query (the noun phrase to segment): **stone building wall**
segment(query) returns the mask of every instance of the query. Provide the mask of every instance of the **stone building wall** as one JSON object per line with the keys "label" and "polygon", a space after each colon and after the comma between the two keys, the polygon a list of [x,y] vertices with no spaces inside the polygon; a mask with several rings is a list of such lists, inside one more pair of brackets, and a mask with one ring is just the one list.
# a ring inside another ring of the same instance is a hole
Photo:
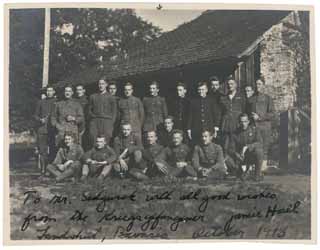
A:
{"label": "stone building wall", "polygon": [[268,94],[273,98],[276,110],[280,112],[287,110],[293,106],[296,100],[296,93],[297,83],[295,75],[295,56],[294,49],[290,47],[290,41],[284,39],[291,39],[285,34],[288,30],[286,23],[296,24],[298,19],[298,13],[292,12],[278,24],[273,26],[263,35],[264,39],[260,44],[260,73],[265,79],[265,87],[264,92]]}

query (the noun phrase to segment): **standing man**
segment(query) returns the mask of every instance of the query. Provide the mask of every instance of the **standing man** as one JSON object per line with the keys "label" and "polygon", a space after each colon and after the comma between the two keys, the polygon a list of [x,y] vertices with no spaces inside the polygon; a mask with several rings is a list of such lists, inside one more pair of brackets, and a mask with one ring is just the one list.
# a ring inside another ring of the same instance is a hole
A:
{"label": "standing man", "polygon": [[239,115],[244,112],[245,106],[244,108],[245,102],[244,97],[240,95],[239,91],[237,89],[237,83],[234,79],[230,78],[227,82],[228,93],[224,96],[221,96],[220,101],[222,113],[221,130],[223,138],[223,146],[225,143],[226,138],[234,132],[235,132],[238,126],[239,122],[238,123]]}
{"label": "standing man", "polygon": [[119,101],[119,106],[120,124],[121,124],[126,121],[130,124],[132,128],[132,132],[138,137],[141,139],[142,138],[141,133],[142,127],[144,120],[144,110],[143,105],[140,99],[134,96],[133,95],[133,85],[129,82],[124,85],[124,93],[125,97]]}
{"label": "standing man", "polygon": [[51,117],[50,116],[54,109],[56,100],[54,97],[55,93],[55,89],[51,86],[47,86],[46,91],[46,98],[41,100],[37,103],[36,110],[34,116],[35,122],[36,120],[37,141],[38,162],[39,166],[38,166],[41,171],[41,174],[45,175],[47,164],[54,152],[54,131],[51,125],[50,121]]}
{"label": "standing man", "polygon": [[150,97],[146,97],[143,99],[143,103],[145,114],[145,118],[144,122],[143,129],[144,132],[153,130],[156,131],[163,122],[165,117],[168,115],[167,107],[166,103],[165,98],[158,96],[159,92],[159,86],[158,82],[154,81],[149,85]]}
{"label": "standing man", "polygon": [[84,122],[84,115],[82,106],[76,101],[72,98],[73,94],[73,90],[71,86],[66,86],[64,90],[64,99],[56,103],[55,109],[51,117],[51,123],[57,130],[56,144],[59,146],[63,140],[65,133],[69,132],[75,135],[76,144],[79,140],[79,128]]}
{"label": "standing man", "polygon": [[119,110],[119,102],[121,98],[118,96],[117,95],[117,86],[116,82],[112,81],[110,81],[107,88],[110,95],[115,98],[117,111],[116,115],[116,119],[114,125],[113,134],[112,138],[114,138],[118,135],[120,127]]}
{"label": "standing man", "polygon": [[257,127],[251,126],[250,125],[249,117],[245,112],[239,116],[239,120],[240,126],[232,135],[229,135],[226,141],[226,153],[227,155],[226,160],[226,164],[230,170],[234,170],[239,173],[240,177],[243,177],[243,175],[248,169],[244,172],[242,168],[242,164],[247,166],[254,164],[255,166],[255,172],[254,179],[259,182],[262,178],[261,173],[261,169],[263,157],[263,150],[262,139],[260,131]]}
{"label": "standing man", "polygon": [[[257,79],[256,84],[257,91],[255,93],[252,86],[247,86],[246,89],[246,111],[251,119],[253,120],[255,124],[259,129],[262,137],[263,143],[264,158],[263,159],[262,170],[264,171],[267,167],[267,160],[270,143],[272,125],[272,121],[275,116],[275,112],[272,98],[268,95],[261,93],[264,85],[264,80],[260,78],[261,79]],[[247,92],[247,88],[249,89]],[[251,87],[251,91],[250,88]]]}
{"label": "standing man", "polygon": [[83,85],[80,84],[76,86],[76,96],[75,100],[79,102],[83,109],[84,115],[84,120],[79,126],[79,144],[83,146],[81,147],[85,146],[82,144],[88,144],[86,143],[88,142],[84,143],[86,126],[88,122],[88,99],[86,95],[85,94],[86,91]]}
{"label": "standing man", "polygon": [[59,149],[53,163],[48,165],[47,169],[55,178],[57,182],[64,180],[69,177],[77,177],[80,172],[81,165],[80,160],[83,154],[83,150],[80,145],[75,143],[75,135],[68,131],[64,136],[64,143]]}
{"label": "standing man", "polygon": [[174,125],[175,129],[177,129],[182,130],[186,135],[189,115],[190,101],[186,96],[187,92],[187,88],[185,83],[181,82],[179,82],[176,87],[177,95],[178,96],[171,100],[168,106],[168,109],[169,115],[173,116],[174,120]]}
{"label": "standing man", "polygon": [[98,83],[99,93],[92,94],[89,99],[88,115],[90,120],[89,128],[90,138],[90,145],[94,145],[98,134],[104,134],[106,137],[106,141],[108,145],[112,137],[114,125],[116,120],[117,112],[117,107],[116,100],[107,92],[107,88],[108,84],[105,80],[101,79]]}
{"label": "standing man", "polygon": [[199,82],[197,88],[198,93],[199,97],[191,101],[189,114],[188,129],[188,135],[194,145],[201,144],[202,131],[205,129],[213,130],[217,131],[219,129],[220,119],[220,111],[218,107],[208,95],[208,88],[206,82]]}
{"label": "standing man", "polygon": [[221,89],[220,82],[218,78],[219,77],[213,76],[209,79],[210,84],[210,88],[209,95],[211,96],[215,103],[219,104],[220,102],[220,97],[224,95],[222,90]]}

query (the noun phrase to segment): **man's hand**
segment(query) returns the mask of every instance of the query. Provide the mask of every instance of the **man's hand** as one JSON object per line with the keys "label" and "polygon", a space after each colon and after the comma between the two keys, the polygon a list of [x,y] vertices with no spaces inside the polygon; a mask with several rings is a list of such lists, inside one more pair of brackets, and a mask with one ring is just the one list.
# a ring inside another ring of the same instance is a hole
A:
{"label": "man's hand", "polygon": [[258,114],[254,112],[250,113],[252,114],[252,119],[253,117],[254,121],[260,120],[260,118]]}
{"label": "man's hand", "polygon": [[219,127],[214,127],[213,137],[215,138],[219,137],[218,136]]}
{"label": "man's hand", "polygon": [[75,161],[71,160],[69,160],[63,164],[65,167],[66,168]]}
{"label": "man's hand", "polygon": [[125,171],[123,172],[128,171],[128,167],[126,163],[123,159],[118,160],[120,161],[120,170]]}
{"label": "man's hand", "polygon": [[65,169],[65,165],[63,164],[57,164],[57,168],[61,171],[64,171]]}
{"label": "man's hand", "polygon": [[128,148],[127,148],[120,154],[119,159],[121,159],[125,158],[128,151]]}
{"label": "man's hand", "polygon": [[40,122],[43,124],[45,124],[47,120],[46,118],[40,118]]}
{"label": "man's hand", "polygon": [[177,162],[176,165],[178,168],[182,168],[188,165],[187,164],[186,162]]}
{"label": "man's hand", "polygon": [[158,163],[157,166],[160,171],[165,174],[169,173],[168,172],[168,170],[166,166],[164,166],[166,165],[162,163]]}
{"label": "man's hand", "polygon": [[187,133],[190,140],[192,140],[191,131],[192,130],[187,130]]}
{"label": "man's hand", "polygon": [[202,171],[202,175],[206,177],[208,176],[212,169],[208,168],[207,170],[207,168],[203,168]]}
{"label": "man's hand", "polygon": [[248,146],[244,146],[241,153],[241,156],[243,159],[248,148]]}
{"label": "man's hand", "polygon": [[87,165],[88,164],[92,164],[92,161],[94,161],[90,158],[86,160]]}

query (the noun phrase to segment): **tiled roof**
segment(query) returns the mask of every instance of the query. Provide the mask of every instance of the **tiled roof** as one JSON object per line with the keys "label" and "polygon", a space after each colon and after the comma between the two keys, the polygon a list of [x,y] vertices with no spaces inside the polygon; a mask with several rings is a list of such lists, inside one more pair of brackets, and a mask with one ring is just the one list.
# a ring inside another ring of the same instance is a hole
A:
{"label": "tiled roof", "polygon": [[[205,12],[199,17],[188,23],[183,24],[173,31],[165,33],[158,38],[149,42],[144,46],[139,48],[135,48],[128,52],[128,57],[112,64],[108,64],[104,65],[104,69],[98,73],[91,69],[77,76],[80,82],[89,77],[94,81],[98,79],[102,74],[109,78],[113,79],[173,68],[190,64],[211,62],[223,59],[236,58],[244,51],[267,30],[289,14],[291,11],[241,10],[211,10]],[[86,74],[85,78],[80,76]]]}

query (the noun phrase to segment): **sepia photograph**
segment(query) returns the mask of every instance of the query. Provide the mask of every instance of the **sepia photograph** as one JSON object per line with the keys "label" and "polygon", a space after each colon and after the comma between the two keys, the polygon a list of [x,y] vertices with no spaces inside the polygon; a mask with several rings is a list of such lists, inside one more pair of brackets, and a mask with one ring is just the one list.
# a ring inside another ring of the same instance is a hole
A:
{"label": "sepia photograph", "polygon": [[3,87],[8,94],[7,145],[8,162],[4,166],[5,191],[7,195],[5,221],[7,228],[5,234],[6,244],[33,244],[72,243],[150,242],[167,240],[280,241],[315,242],[316,192],[314,123],[313,82],[313,6],[205,5],[176,5],[167,3],[115,5],[110,3],[101,5],[89,4],[6,4],[5,9],[5,25],[7,77]]}

